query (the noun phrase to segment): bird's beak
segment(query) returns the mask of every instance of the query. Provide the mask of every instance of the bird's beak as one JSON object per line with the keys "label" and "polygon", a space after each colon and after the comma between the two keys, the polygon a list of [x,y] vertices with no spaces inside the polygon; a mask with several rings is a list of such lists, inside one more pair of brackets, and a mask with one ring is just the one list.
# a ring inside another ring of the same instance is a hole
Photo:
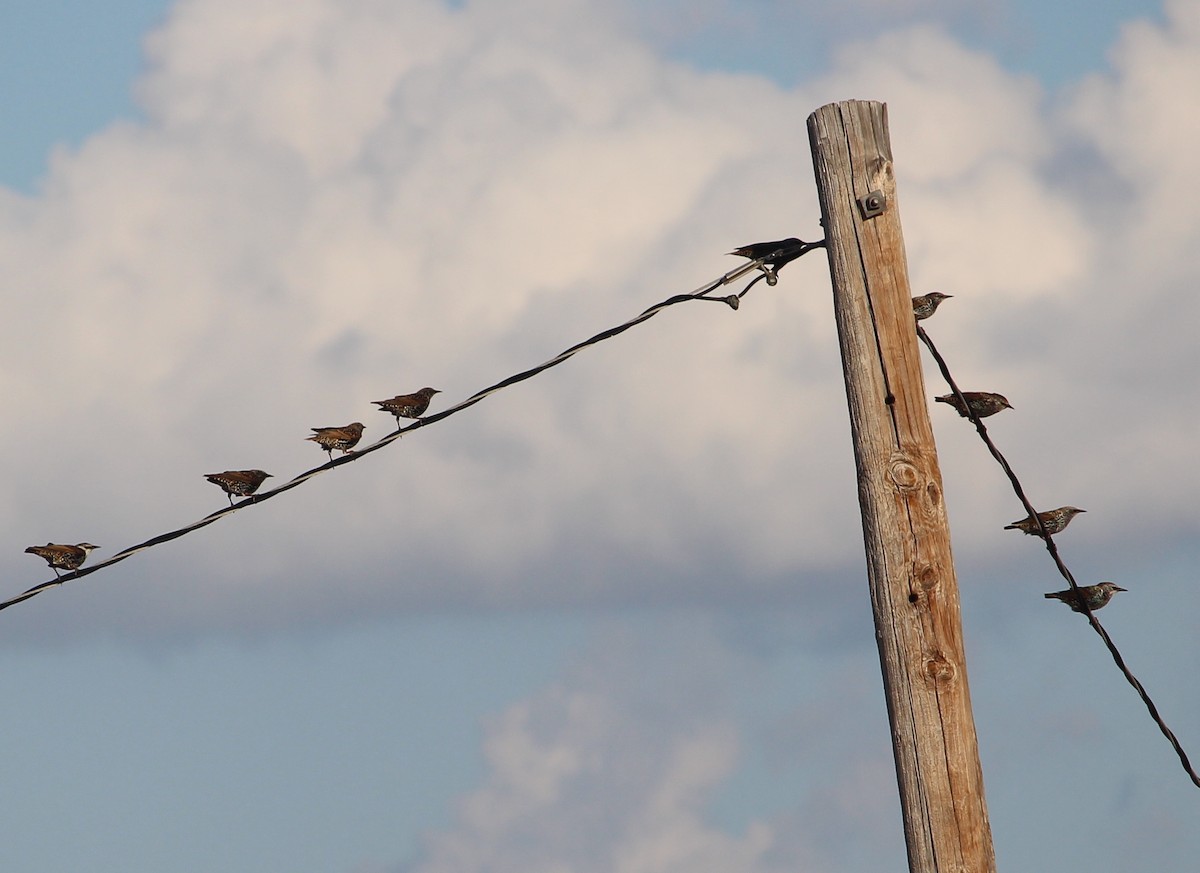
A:
{"label": "bird's beak", "polygon": [[1126,592],[1129,590],[1118,586],[1113,585],[1113,590],[1116,591]]}

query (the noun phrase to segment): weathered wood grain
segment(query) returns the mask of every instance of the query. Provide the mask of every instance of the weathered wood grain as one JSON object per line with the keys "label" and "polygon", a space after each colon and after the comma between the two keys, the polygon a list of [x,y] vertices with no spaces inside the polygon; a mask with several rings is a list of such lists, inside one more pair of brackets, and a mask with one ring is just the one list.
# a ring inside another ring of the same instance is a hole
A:
{"label": "weathered wood grain", "polygon": [[[878,102],[848,101],[821,107],[807,119],[825,230],[854,444],[870,591],[892,734],[910,871],[922,873],[992,873],[995,864],[967,679],[956,581],[936,450],[928,412],[914,322],[885,106]],[[884,210],[866,219],[859,199],[875,191],[883,192]]]}

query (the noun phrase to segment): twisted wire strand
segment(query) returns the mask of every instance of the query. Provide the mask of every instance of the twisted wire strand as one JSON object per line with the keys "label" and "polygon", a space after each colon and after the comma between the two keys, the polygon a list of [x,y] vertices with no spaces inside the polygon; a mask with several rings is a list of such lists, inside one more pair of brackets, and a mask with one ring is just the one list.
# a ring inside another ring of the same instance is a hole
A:
{"label": "twisted wire strand", "polygon": [[[775,258],[792,260],[824,245],[823,241],[784,247],[758,259],[751,260],[688,293],[674,295],[649,308],[630,320],[601,332],[568,348],[546,362],[508,377],[476,393],[454,406],[419,419],[412,424],[398,428],[367,447],[340,456],[300,474],[278,486],[222,508],[188,525],[153,537],[141,543],[126,548],[103,561],[67,573],[33,587],[14,597],[0,603],[1,611],[48,590],[97,572],[155,546],[176,539],[248,507],[262,503],[301,485],[316,476],[380,450],[414,429],[443,420],[476,404],[496,392],[531,378],[566,361],[584,349],[614,337],[648,320],[671,306],[696,300],[724,303],[736,311],[740,300],[756,283],[764,278],[773,286],[777,280],[775,269],[765,266]],[[760,271],[738,294],[721,297],[708,296],[717,289],[729,285],[753,271]]]}
{"label": "twisted wire strand", "polygon": [[1004,456],[991,439],[983,422],[967,402],[944,360],[922,326],[918,324],[916,329],[919,337],[929,350],[947,384],[963,408],[967,410],[970,418],[988,450],[1004,471],[1017,497],[1025,508],[1029,517],[1034,519],[1044,543],[1060,574],[1064,577],[1075,594],[1090,624],[1103,641],[1116,665],[1141,698],[1151,717],[1176,752],[1185,771],[1196,786],[1200,788],[1200,779],[1175,734],[1166,724],[1145,688],[1128,667],[1116,645],[1090,608],[1073,575],[1062,560],[1052,536],[1045,528],[1035,509],[1027,497],[1021,483]]}

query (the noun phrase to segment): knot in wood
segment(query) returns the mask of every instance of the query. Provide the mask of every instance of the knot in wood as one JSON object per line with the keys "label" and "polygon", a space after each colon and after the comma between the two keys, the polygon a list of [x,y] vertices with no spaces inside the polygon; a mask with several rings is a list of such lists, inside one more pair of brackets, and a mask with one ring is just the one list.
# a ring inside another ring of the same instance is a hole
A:
{"label": "knot in wood", "polygon": [[939,582],[937,569],[932,564],[925,564],[914,568],[914,580],[923,590],[927,591],[938,586]]}
{"label": "knot in wood", "polygon": [[954,665],[939,654],[931,657],[925,662],[925,670],[926,676],[937,684],[944,685],[954,680],[956,671]]}
{"label": "knot in wood", "polygon": [[906,457],[901,456],[893,458],[889,465],[887,474],[889,479],[900,492],[909,492],[917,490],[923,483],[924,477],[919,469]]}
{"label": "knot in wood", "polygon": [[908,598],[909,603],[914,604],[919,603],[923,594],[927,603],[931,592],[939,586],[940,582],[938,573],[935,567],[929,564],[914,566],[912,574],[912,586]]}
{"label": "knot in wood", "polygon": [[939,506],[941,499],[941,492],[936,482],[931,481],[926,484],[926,493],[930,506],[935,508]]}

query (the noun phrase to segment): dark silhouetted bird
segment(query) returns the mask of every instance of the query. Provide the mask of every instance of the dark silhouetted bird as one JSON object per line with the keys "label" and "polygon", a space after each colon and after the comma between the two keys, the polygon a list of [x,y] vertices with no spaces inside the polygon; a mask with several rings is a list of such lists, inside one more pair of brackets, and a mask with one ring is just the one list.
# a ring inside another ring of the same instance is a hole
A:
{"label": "dark silhouetted bird", "polygon": [[[979,418],[984,418],[995,414],[1005,409],[1013,408],[1007,399],[1002,395],[996,393],[967,391],[962,393],[970,409]],[[949,404],[964,418],[969,417],[967,410],[957,396],[953,394],[935,397],[935,401]]]}
{"label": "dark silhouetted bird", "polygon": [[333,449],[339,450],[346,454],[360,441],[365,426],[361,423],[355,422],[341,427],[326,427],[312,428],[314,435],[306,438],[317,443],[329,454],[331,461]]}
{"label": "dark silhouetted bird", "polygon": [[756,260],[765,258],[763,267],[768,279],[768,284],[774,284],[772,278],[783,266],[805,253],[808,244],[798,238],[788,238],[782,240],[759,242],[738,247],[728,254]]}
{"label": "dark silhouetted bird", "polygon": [[252,470],[230,471],[214,474],[205,474],[206,480],[221,487],[227,494],[232,506],[234,496],[246,496],[253,495],[266,479],[273,476],[257,468]]}
{"label": "dark silhouetted bird", "polygon": [[1123,592],[1127,590],[1108,580],[1095,585],[1087,586],[1081,586],[1078,595],[1074,589],[1069,589],[1052,593],[1047,593],[1043,596],[1048,599],[1056,599],[1068,605],[1073,611],[1082,613],[1084,611],[1080,603],[1080,593],[1089,608],[1093,611],[1100,609],[1107,605],[1116,592]]}
{"label": "dark silhouetted bird", "polygon": [[48,543],[44,546],[31,546],[26,548],[24,552],[34,554],[46,560],[49,566],[55,570],[57,576],[61,576],[60,569],[71,571],[78,569],[84,562],[91,551],[100,547],[86,542],[73,545]]}
{"label": "dark silhouetted bird", "polygon": [[941,303],[946,299],[950,299],[954,295],[948,295],[937,292],[931,292],[931,293],[914,297],[912,299],[913,311],[917,321],[926,319],[933,315]]}
{"label": "dark silhouetted bird", "polygon": [[381,411],[393,414],[399,427],[401,418],[419,419],[427,409],[434,394],[441,392],[437,389],[427,387],[410,394],[400,395],[384,401],[372,401],[379,406]]}
{"label": "dark silhouetted bird", "polygon": [[[1043,526],[1048,534],[1053,535],[1063,530],[1071,521],[1075,515],[1087,511],[1071,506],[1065,506],[1038,513],[1037,518],[1041,520]],[[1031,516],[1007,525],[1003,529],[1018,529],[1029,535],[1041,535],[1036,520]]]}
{"label": "dark silhouetted bird", "polygon": [[767,258],[766,264],[774,262],[769,256],[781,250],[796,248],[803,246],[804,242],[798,238],[789,238],[780,240],[754,243],[739,247],[728,254],[756,260],[760,258]]}

